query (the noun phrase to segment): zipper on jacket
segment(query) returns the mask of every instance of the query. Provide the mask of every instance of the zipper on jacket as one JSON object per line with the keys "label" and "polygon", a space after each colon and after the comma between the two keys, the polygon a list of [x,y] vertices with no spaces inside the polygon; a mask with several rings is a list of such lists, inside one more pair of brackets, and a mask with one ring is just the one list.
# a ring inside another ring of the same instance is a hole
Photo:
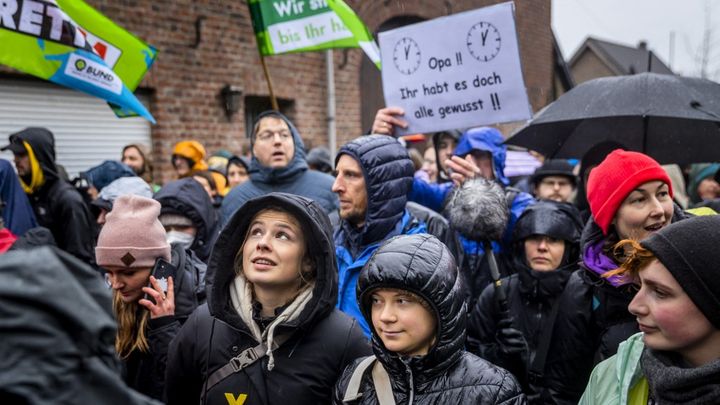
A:
{"label": "zipper on jacket", "polygon": [[408,397],[408,405],[412,405],[412,404],[414,400],[414,384],[412,371],[409,365],[406,361],[402,361],[405,366],[406,370],[408,374],[409,394]]}

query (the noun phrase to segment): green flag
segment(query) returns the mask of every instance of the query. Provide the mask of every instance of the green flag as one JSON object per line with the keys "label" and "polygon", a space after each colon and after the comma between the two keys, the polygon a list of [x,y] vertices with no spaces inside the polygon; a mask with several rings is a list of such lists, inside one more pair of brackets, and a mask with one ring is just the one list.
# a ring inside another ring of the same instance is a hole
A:
{"label": "green flag", "polygon": [[124,30],[80,0],[58,0],[51,2],[44,2],[24,0],[9,0],[0,4],[0,63],[40,78],[102,98],[115,107],[116,115],[139,115],[153,122],[153,117],[132,93],[156,58],[156,51]]}
{"label": "green flag", "polygon": [[362,48],[368,57],[380,68],[379,50],[364,24],[350,8],[341,0],[248,0],[254,30],[261,55],[267,55],[313,51],[335,48]]}

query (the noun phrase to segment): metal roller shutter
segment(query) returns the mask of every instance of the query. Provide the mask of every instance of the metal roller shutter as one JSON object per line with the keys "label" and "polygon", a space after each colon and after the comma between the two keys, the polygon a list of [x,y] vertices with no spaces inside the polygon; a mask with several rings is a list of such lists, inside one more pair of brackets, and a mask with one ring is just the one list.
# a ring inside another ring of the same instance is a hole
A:
{"label": "metal roller shutter", "polygon": [[[151,146],[151,130],[149,122],[141,118],[117,118],[104,101],[77,91],[64,88],[46,82],[0,79],[0,146],[5,145],[9,134],[30,126],[47,127],[55,136],[57,162],[65,167],[71,179],[81,172],[106,160],[119,160],[122,147],[130,143],[143,143]],[[12,153],[2,152],[0,158],[12,160]],[[147,106],[149,101],[140,97],[141,101]]]}

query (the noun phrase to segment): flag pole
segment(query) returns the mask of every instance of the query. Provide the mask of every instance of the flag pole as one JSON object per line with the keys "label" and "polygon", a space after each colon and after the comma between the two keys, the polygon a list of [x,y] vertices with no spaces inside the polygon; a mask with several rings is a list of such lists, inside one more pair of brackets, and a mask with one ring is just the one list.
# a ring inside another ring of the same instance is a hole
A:
{"label": "flag pole", "polygon": [[274,93],[271,79],[265,60],[264,56],[259,52],[260,59],[268,86],[271,103],[272,108],[276,111],[280,112],[277,100]]}

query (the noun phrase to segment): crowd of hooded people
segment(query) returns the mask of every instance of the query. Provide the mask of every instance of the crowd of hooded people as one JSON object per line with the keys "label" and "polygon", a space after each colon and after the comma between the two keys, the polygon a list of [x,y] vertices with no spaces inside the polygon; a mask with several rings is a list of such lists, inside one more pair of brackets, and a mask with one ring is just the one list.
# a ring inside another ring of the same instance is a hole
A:
{"label": "crowd of hooded people", "polygon": [[[272,110],[256,117],[247,154],[234,155],[222,150],[209,157],[202,143],[186,139],[174,145],[171,160],[176,180],[159,184],[151,150],[140,144],[126,145],[117,157],[84,171],[72,182],[55,158],[55,138],[47,128],[27,128],[11,135],[6,149],[14,154],[14,164],[0,159],[2,218],[0,225],[0,335],[0,403],[246,404],[720,404],[720,275],[715,254],[719,245],[720,164],[693,165],[686,173],[616,144],[597,144],[579,162],[549,159],[522,179],[505,176],[507,150],[501,131],[488,127],[430,134],[422,154],[393,137],[394,128],[407,126],[398,107],[378,110],[371,132],[342,145],[334,155],[323,146],[307,151],[297,127],[285,116]],[[474,201],[492,205],[505,216],[492,238],[462,231],[476,220],[453,201],[463,192],[481,194],[491,189],[498,195],[494,203],[480,195]]]}

